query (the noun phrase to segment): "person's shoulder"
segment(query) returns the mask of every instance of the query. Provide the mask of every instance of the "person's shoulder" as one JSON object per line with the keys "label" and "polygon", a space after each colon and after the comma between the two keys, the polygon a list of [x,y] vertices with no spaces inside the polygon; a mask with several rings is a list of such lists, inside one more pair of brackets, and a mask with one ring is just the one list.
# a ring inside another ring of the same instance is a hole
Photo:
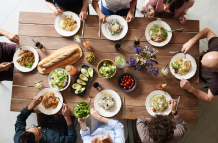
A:
{"label": "person's shoulder", "polygon": [[208,48],[207,52],[218,51],[218,37],[212,37],[208,42]]}

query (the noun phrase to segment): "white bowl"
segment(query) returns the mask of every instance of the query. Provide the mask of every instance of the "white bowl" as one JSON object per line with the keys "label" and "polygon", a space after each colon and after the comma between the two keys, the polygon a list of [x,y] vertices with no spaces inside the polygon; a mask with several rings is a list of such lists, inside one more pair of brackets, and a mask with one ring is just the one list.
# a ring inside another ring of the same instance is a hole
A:
{"label": "white bowl", "polygon": [[[49,86],[53,89],[57,91],[62,91],[66,89],[67,89],[70,84],[71,78],[70,76],[67,72],[67,71],[61,68],[56,68],[58,69],[54,69],[49,75],[48,80]],[[56,70],[61,70],[68,74],[68,82],[64,89],[60,89],[60,90],[52,87],[50,83],[50,77],[52,72]]]}

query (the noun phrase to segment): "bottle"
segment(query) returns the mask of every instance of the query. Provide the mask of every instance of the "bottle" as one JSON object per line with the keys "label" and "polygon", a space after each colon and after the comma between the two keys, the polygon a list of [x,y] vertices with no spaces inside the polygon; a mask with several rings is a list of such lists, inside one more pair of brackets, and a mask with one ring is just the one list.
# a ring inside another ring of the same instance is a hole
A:
{"label": "bottle", "polygon": [[45,51],[45,48],[38,40],[35,44],[35,46],[41,50],[41,51]]}
{"label": "bottle", "polygon": [[83,44],[84,47],[89,50],[91,49],[91,46],[89,41],[84,41]]}
{"label": "bottle", "polygon": [[121,44],[115,44],[115,47],[116,51],[120,51],[121,49]]}
{"label": "bottle", "polygon": [[65,69],[68,73],[69,74],[73,76],[77,75],[78,71],[77,70],[74,66],[68,65],[65,67]]}

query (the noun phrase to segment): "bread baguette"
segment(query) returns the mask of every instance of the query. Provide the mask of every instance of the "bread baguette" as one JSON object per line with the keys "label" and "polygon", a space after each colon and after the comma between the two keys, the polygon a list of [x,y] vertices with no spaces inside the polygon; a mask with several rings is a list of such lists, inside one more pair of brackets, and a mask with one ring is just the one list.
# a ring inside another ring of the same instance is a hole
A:
{"label": "bread baguette", "polygon": [[51,54],[42,60],[38,63],[38,66],[42,66],[47,63],[61,55],[71,50],[74,50],[76,53],[79,49],[77,45],[72,45],[74,46],[69,46],[69,48],[66,47],[66,49],[58,50],[55,52]]}
{"label": "bread baguette", "polygon": [[69,57],[74,53],[74,50],[71,50],[61,55],[47,63],[43,65],[43,68],[47,68],[52,66],[58,63],[59,62],[60,62]]}
{"label": "bread baguette", "polygon": [[44,68],[43,67],[42,72],[51,71],[54,69],[58,68],[71,62],[72,61],[77,59],[77,57],[78,59],[80,55],[77,53],[74,54],[66,59],[48,68]]}

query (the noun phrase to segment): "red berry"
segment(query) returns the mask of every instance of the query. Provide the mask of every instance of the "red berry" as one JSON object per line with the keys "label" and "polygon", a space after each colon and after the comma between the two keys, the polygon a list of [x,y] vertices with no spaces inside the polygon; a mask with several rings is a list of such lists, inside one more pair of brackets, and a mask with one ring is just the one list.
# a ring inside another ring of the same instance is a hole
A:
{"label": "red berry", "polygon": [[120,85],[121,86],[123,86],[122,82]]}
{"label": "red berry", "polygon": [[125,90],[128,88],[124,87]]}
{"label": "red berry", "polygon": [[150,39],[153,40],[153,38]]}
{"label": "red berry", "polygon": [[157,110],[154,109],[151,111],[155,112]]}
{"label": "red berry", "polygon": [[76,19],[74,22],[75,23],[77,23]]}

